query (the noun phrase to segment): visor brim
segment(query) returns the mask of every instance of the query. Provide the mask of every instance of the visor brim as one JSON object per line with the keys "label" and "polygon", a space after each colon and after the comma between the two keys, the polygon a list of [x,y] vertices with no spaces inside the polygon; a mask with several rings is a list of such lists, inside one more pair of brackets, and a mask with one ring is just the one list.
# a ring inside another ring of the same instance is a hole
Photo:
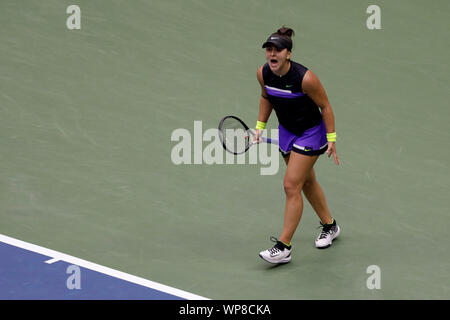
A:
{"label": "visor brim", "polygon": [[262,48],[265,48],[270,46],[274,46],[279,49],[283,49],[287,47],[283,45],[279,42],[273,41],[266,41],[262,46]]}

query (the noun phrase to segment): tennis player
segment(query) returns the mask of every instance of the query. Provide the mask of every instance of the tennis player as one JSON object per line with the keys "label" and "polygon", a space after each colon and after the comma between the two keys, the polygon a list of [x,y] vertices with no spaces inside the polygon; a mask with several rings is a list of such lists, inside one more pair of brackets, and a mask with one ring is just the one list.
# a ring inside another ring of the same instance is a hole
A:
{"label": "tennis player", "polygon": [[279,238],[271,237],[275,245],[267,250],[260,252],[260,257],[269,262],[277,264],[290,262],[292,249],[291,240],[299,224],[302,215],[303,207],[302,191],[320,219],[322,230],[315,240],[316,248],[328,248],[340,232],[340,228],[332,217],[326,201],[324,193],[316,178],[314,165],[321,154],[326,153],[338,165],[339,161],[336,151],[336,137],[334,115],[326,93],[317,76],[305,66],[291,60],[292,38],[294,31],[290,28],[283,27],[271,34],[262,47],[266,50],[266,63],[257,70],[257,77],[262,89],[260,100],[258,120],[256,126],[256,140],[264,129],[273,108],[277,116],[279,124],[279,149],[287,165],[284,181],[284,187],[286,198],[283,229]]}

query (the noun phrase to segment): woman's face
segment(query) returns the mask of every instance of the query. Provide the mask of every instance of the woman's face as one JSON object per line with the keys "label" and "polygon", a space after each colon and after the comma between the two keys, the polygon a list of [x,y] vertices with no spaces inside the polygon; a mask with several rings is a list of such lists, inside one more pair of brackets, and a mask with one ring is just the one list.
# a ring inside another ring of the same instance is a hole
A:
{"label": "woman's face", "polygon": [[273,72],[280,75],[286,72],[289,64],[290,55],[290,51],[288,49],[284,48],[285,49],[280,49],[274,46],[269,46],[267,47],[266,48],[266,59],[272,72]]}

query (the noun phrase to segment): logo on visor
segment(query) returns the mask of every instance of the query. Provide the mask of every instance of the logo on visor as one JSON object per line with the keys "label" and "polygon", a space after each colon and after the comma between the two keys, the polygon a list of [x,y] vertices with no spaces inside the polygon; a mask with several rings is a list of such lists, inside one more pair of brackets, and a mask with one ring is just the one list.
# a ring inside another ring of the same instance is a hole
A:
{"label": "logo on visor", "polygon": [[269,39],[274,40],[280,39],[277,37],[272,37]]}

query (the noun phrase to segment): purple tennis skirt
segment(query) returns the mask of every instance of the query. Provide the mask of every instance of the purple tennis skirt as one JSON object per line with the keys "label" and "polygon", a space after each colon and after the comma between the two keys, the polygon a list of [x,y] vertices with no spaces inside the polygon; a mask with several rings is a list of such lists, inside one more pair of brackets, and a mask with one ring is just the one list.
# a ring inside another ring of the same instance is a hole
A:
{"label": "purple tennis skirt", "polygon": [[300,135],[293,134],[287,130],[279,123],[279,147],[280,151],[284,157],[290,154],[291,151],[310,156],[323,154],[327,149],[328,146],[325,127],[323,119],[320,124],[305,131]]}

